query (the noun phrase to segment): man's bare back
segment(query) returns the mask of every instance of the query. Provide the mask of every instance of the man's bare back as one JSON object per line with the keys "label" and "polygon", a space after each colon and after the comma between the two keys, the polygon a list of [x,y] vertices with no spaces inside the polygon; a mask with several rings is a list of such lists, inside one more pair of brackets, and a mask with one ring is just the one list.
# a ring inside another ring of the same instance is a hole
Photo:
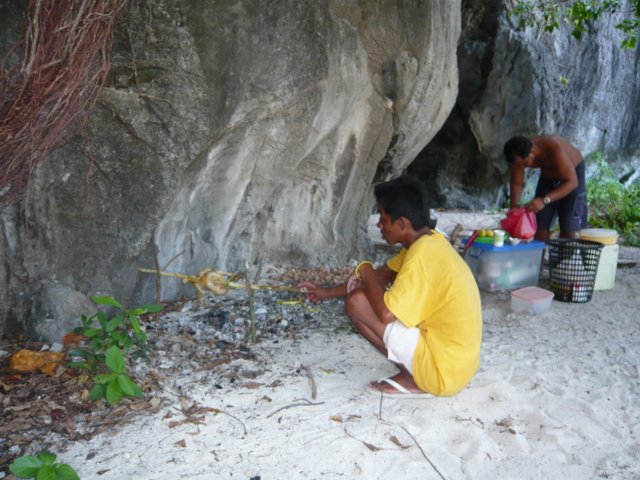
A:
{"label": "man's bare back", "polygon": [[582,162],[582,155],[573,145],[563,138],[558,136],[540,136],[530,138],[533,144],[534,156],[534,162],[531,166],[535,168],[540,168],[542,177],[552,180],[560,180],[566,178],[566,172],[568,168],[574,170],[576,166]]}

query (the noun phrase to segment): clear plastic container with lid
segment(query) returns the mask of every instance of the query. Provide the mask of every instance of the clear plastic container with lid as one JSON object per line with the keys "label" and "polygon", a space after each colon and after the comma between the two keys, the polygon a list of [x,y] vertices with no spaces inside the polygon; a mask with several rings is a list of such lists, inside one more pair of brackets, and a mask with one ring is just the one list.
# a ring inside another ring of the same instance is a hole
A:
{"label": "clear plastic container with lid", "polygon": [[553,292],[538,287],[532,286],[519,289],[512,292],[511,297],[511,307],[514,312],[535,315],[541,314],[549,310],[554,296]]}
{"label": "clear plastic container with lid", "polygon": [[546,243],[533,240],[526,243],[521,243],[517,245],[505,245],[498,247],[491,244],[476,241],[466,250],[464,257],[480,288],[486,291],[510,290],[527,286],[536,286],[538,282],[542,256]]}

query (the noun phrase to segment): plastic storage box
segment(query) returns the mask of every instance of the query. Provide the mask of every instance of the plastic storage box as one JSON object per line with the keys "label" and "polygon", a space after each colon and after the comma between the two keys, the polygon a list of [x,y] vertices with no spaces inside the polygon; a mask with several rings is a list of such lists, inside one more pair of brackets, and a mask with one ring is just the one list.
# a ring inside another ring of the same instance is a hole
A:
{"label": "plastic storage box", "polygon": [[465,253],[465,260],[469,266],[480,288],[487,291],[505,290],[537,285],[543,252],[546,244],[538,240],[516,245],[506,245],[499,247],[482,243],[474,242]]}
{"label": "plastic storage box", "polygon": [[541,314],[549,310],[554,296],[553,292],[540,288],[531,286],[516,290],[511,293],[511,307],[514,312],[535,315]]}

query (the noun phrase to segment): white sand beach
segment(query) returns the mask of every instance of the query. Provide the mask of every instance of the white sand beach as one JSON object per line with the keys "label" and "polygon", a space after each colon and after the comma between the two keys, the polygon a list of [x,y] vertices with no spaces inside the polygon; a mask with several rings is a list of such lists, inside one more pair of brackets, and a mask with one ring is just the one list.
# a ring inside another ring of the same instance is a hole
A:
{"label": "white sand beach", "polygon": [[[618,269],[614,289],[596,291],[590,303],[553,302],[550,310],[538,316],[511,313],[510,292],[482,293],[484,324],[481,368],[469,386],[456,396],[447,398],[413,399],[384,399],[364,391],[368,381],[395,373],[395,367],[349,329],[315,324],[312,317],[294,338],[258,343],[251,347],[254,359],[239,359],[222,367],[236,372],[239,380],[232,385],[218,383],[220,373],[184,373],[165,378],[167,406],[86,441],[72,442],[59,458],[75,467],[83,480],[160,479],[290,479],[400,478],[413,479],[640,479],[640,368],[639,301],[640,269],[636,265]],[[638,250],[621,248],[621,257],[638,259]],[[181,393],[190,399],[180,404]]]}

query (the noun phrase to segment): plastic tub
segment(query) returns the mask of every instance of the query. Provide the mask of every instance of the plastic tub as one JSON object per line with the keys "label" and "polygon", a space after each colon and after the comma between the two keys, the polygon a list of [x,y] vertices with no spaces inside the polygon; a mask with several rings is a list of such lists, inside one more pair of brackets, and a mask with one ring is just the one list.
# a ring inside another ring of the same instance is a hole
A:
{"label": "plastic tub", "polygon": [[464,257],[472,272],[480,288],[486,291],[510,290],[528,286],[534,286],[538,284],[538,280],[543,252],[546,244],[535,240],[527,243],[522,243],[518,245],[506,245],[498,247],[480,242],[474,242],[466,251]]}
{"label": "plastic tub", "polygon": [[617,231],[611,229],[591,228],[580,230],[579,235],[582,240],[592,241],[601,243],[605,245],[611,245],[616,244],[618,239],[618,235]]}
{"label": "plastic tub", "polygon": [[511,293],[511,307],[514,312],[535,315],[541,314],[549,310],[554,296],[553,292],[538,287],[532,286],[516,290]]}

